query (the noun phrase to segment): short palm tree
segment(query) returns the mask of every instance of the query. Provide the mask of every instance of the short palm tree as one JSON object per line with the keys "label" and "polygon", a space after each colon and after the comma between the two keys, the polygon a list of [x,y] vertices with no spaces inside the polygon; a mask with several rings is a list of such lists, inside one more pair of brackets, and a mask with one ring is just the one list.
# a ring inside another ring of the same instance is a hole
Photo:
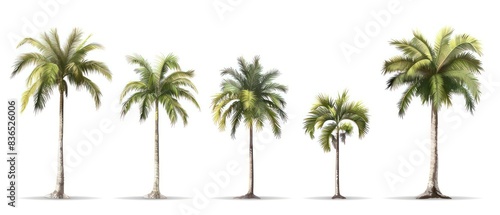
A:
{"label": "short palm tree", "polygon": [[398,104],[400,118],[404,116],[413,97],[419,97],[423,104],[431,104],[431,148],[430,171],[427,189],[418,198],[422,199],[433,198],[450,198],[441,193],[438,184],[438,113],[442,106],[452,106],[452,95],[461,95],[465,100],[465,108],[472,113],[480,97],[479,83],[476,77],[482,70],[481,63],[475,54],[481,55],[481,46],[478,40],[466,34],[453,35],[453,28],[443,28],[439,33],[433,46],[417,31],[412,32],[414,37],[410,40],[394,40],[389,43],[394,46],[403,53],[384,62],[383,75],[392,74],[391,78],[387,81],[387,88],[392,90],[402,86],[406,87]]}
{"label": "short palm tree", "polygon": [[194,76],[194,71],[181,71],[179,66],[177,57],[171,54],[160,57],[155,68],[151,67],[150,63],[140,55],[127,56],[128,62],[138,66],[134,71],[140,75],[140,80],[128,83],[124,88],[121,97],[122,101],[129,93],[133,93],[123,103],[122,112],[122,116],[126,115],[134,103],[139,104],[140,116],[140,121],[145,121],[153,107],[155,114],[155,127],[154,160],[155,168],[153,189],[145,198],[157,199],[166,197],[161,195],[159,187],[159,107],[160,103],[166,111],[172,125],[176,123],[180,116],[185,126],[188,122],[188,114],[184,108],[180,105],[180,99],[184,99],[191,102],[199,109],[199,106],[191,91],[198,92],[191,80]]}
{"label": "short palm tree", "polygon": [[82,30],[74,29],[68,37],[66,44],[61,44],[57,30],[54,29],[46,33],[41,34],[41,39],[27,38],[23,39],[17,47],[29,44],[38,50],[35,52],[25,53],[19,56],[14,66],[15,68],[12,73],[12,77],[18,74],[23,70],[32,65],[35,66],[27,80],[28,89],[22,94],[22,112],[27,106],[31,96],[33,100],[35,113],[43,110],[53,91],[56,90],[59,94],[59,143],[58,168],[55,191],[48,195],[49,198],[68,198],[65,193],[63,144],[64,118],[64,97],[68,95],[68,87],[71,83],[78,89],[83,88],[89,92],[93,98],[96,108],[100,106],[101,92],[99,88],[87,75],[94,73],[105,76],[109,81],[113,77],[106,65],[102,62],[86,59],[87,55],[94,50],[102,49],[102,46],[96,43],[87,43],[89,37],[84,38]]}
{"label": "short palm tree", "polygon": [[314,139],[314,135],[317,129],[322,131],[319,137],[319,142],[325,152],[331,152],[331,144],[336,151],[335,182],[335,194],[331,199],[346,199],[340,194],[339,179],[339,156],[340,140],[345,144],[346,136],[351,135],[354,129],[353,124],[357,126],[359,138],[363,138],[369,129],[369,122],[368,109],[360,102],[350,102],[347,89],[341,94],[339,94],[335,100],[329,96],[323,95],[318,95],[316,103],[312,106],[308,115],[304,120],[304,131],[310,135],[311,139]]}
{"label": "short palm tree", "polygon": [[234,139],[236,131],[242,121],[249,130],[249,134],[250,138],[249,143],[249,188],[247,194],[236,198],[259,198],[254,193],[253,143],[253,135],[254,129],[262,129],[266,121],[270,122],[273,132],[276,137],[280,137],[281,131],[280,119],[286,122],[287,116],[283,109],[285,108],[286,102],[280,93],[286,93],[288,89],[286,86],[275,82],[275,80],[281,73],[277,70],[271,70],[265,73],[260,63],[260,59],[257,55],[250,64],[243,57],[238,58],[239,70],[231,68],[222,69],[221,76],[226,78],[221,82],[221,92],[215,95],[212,101],[213,118],[221,130],[225,129],[227,120],[230,119],[231,135]]}

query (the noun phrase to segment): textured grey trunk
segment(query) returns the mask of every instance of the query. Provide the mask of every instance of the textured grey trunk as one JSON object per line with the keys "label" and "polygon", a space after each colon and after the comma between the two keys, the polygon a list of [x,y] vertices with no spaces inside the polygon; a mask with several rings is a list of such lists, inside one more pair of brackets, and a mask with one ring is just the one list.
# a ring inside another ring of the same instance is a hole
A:
{"label": "textured grey trunk", "polygon": [[336,140],[337,139],[336,143],[333,144],[337,144],[336,149],[336,156],[335,175],[335,195],[331,198],[334,199],[346,199],[340,193],[340,189],[339,170],[339,160],[340,136],[340,132],[337,128]]}
{"label": "textured grey trunk", "polygon": [[429,179],[426,191],[417,197],[418,199],[439,198],[444,198],[449,199],[450,197],[444,195],[440,192],[438,184],[438,110],[434,107],[432,107],[431,116],[431,142],[430,151],[431,149],[430,158],[430,168]]}
{"label": "textured grey trunk", "polygon": [[156,99],[155,104],[155,137],[154,154],[155,172],[153,188],[151,192],[145,197],[147,198],[156,199],[165,198],[167,197],[161,195],[159,188],[159,117],[158,102]]}
{"label": "textured grey trunk", "polygon": [[249,188],[247,194],[244,195],[236,198],[241,199],[259,199],[259,197],[255,195],[254,194],[254,181],[253,154],[253,125],[250,126],[249,143]]}
{"label": "textured grey trunk", "polygon": [[64,186],[64,166],[63,145],[64,111],[64,93],[60,87],[59,92],[59,96],[60,100],[59,105],[59,138],[58,167],[56,183],[56,187],[54,191],[50,194],[49,193],[48,198],[53,198],[60,199],[67,198],[69,197],[65,195]]}

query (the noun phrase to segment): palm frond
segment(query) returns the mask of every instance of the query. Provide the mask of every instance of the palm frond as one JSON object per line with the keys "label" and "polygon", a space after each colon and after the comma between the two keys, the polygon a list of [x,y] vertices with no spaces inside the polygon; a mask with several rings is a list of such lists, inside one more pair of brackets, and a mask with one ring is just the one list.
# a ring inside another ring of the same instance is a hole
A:
{"label": "palm frond", "polygon": [[423,55],[424,59],[431,60],[433,59],[434,55],[435,55],[431,46],[425,37],[417,30],[416,30],[414,31],[413,32],[414,37],[410,42],[412,46],[416,49]]}
{"label": "palm frond", "polygon": [[80,86],[84,88],[89,92],[93,99],[95,104],[96,108],[99,108],[101,104],[100,97],[101,99],[102,94],[99,87],[92,81],[88,78],[87,77],[83,77],[83,82],[82,80],[81,84],[77,85],[77,87],[81,87]]}
{"label": "palm frond", "polygon": [[413,42],[403,39],[401,40],[392,40],[390,43],[390,44],[395,46],[397,49],[401,51],[406,55],[412,59],[418,59],[426,56],[426,53],[422,52],[418,48],[418,47],[413,46],[416,45],[411,43]]}
{"label": "palm frond", "polygon": [[33,65],[37,65],[50,63],[46,57],[39,53],[25,53],[20,56],[19,57],[15,63],[14,67],[14,71],[11,74],[11,78],[18,74],[22,70],[26,69],[28,66]]}
{"label": "palm frond", "polygon": [[120,100],[123,100],[129,92],[135,91],[138,92],[147,92],[148,88],[146,84],[142,82],[138,81],[131,81],[133,82],[129,82],[124,88],[120,96]]}
{"label": "palm frond", "polygon": [[56,71],[47,71],[39,78],[40,83],[35,91],[34,90],[33,96],[34,106],[35,112],[38,112],[44,109],[45,106],[51,95],[54,88],[57,87],[57,75]]}
{"label": "palm frond", "polygon": [[83,61],[91,51],[104,49],[105,48],[101,45],[96,43],[91,43],[89,44],[81,44],[82,47],[71,47],[70,53],[71,59],[70,57],[69,62],[76,63]]}
{"label": "palm frond", "polygon": [[331,151],[330,144],[330,137],[331,137],[333,132],[337,129],[337,124],[326,124],[322,129],[318,140],[324,152],[329,152]]}
{"label": "palm frond", "polygon": [[413,84],[410,86],[404,91],[402,96],[400,100],[397,105],[399,110],[398,115],[402,118],[405,114],[412,100],[413,96],[415,96],[418,84]]}
{"label": "palm frond", "polygon": [[382,74],[386,75],[387,74],[397,72],[406,72],[411,66],[415,64],[415,60],[410,57],[406,56],[395,56],[384,62],[384,65]]}
{"label": "palm frond", "polygon": [[83,60],[82,62],[78,64],[78,71],[82,73],[83,75],[87,75],[93,73],[95,73],[103,76],[107,79],[110,80],[112,79],[112,75],[108,67],[103,63],[98,61],[88,60]]}
{"label": "palm frond", "polygon": [[157,81],[159,77],[156,77],[155,73],[148,61],[140,55],[136,54],[132,55],[129,55],[125,57],[130,64],[134,64],[139,66],[134,71],[140,75],[141,79],[141,81],[147,84],[148,85],[154,85]]}
{"label": "palm frond", "polygon": [[67,56],[72,56],[78,47],[77,44],[78,43],[80,42],[83,35],[83,33],[80,29],[74,28],[68,37],[66,45],[63,51]]}
{"label": "palm frond", "polygon": [[170,70],[180,70],[180,67],[178,63],[178,58],[173,54],[171,53],[166,56],[160,56],[158,60],[158,67],[156,70],[159,74],[160,79],[164,79],[163,78],[167,73]]}
{"label": "palm frond", "polygon": [[443,54],[444,55],[438,65],[438,69],[445,66],[458,57],[463,55],[463,53],[469,53],[467,52],[478,54],[480,57],[482,54],[482,50],[481,43],[476,39],[470,36],[465,34],[456,35],[453,39],[449,41],[448,48]]}
{"label": "palm frond", "polygon": [[138,91],[134,93],[123,102],[121,113],[121,116],[124,117],[128,112],[134,103],[140,104],[148,94],[147,92],[142,91]]}

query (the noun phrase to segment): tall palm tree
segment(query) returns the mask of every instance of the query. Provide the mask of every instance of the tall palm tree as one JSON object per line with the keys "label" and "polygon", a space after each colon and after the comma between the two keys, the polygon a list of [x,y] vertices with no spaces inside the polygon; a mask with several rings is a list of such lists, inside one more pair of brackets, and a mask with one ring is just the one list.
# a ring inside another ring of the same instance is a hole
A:
{"label": "tall palm tree", "polygon": [[279,120],[286,121],[287,116],[283,109],[285,108],[286,102],[280,93],[286,93],[288,89],[286,86],[275,82],[275,80],[281,73],[277,70],[270,70],[264,73],[260,62],[260,58],[256,55],[250,64],[242,57],[238,58],[239,70],[231,68],[222,69],[221,76],[226,78],[221,82],[221,92],[215,95],[212,101],[213,118],[220,130],[225,130],[227,118],[230,120],[231,132],[232,138],[235,138],[235,134],[238,127],[242,121],[249,130],[249,188],[247,194],[236,198],[259,198],[254,193],[254,178],[253,155],[253,138],[254,128],[259,130],[263,128],[266,121],[270,122],[274,135],[279,138],[281,134],[281,126]]}
{"label": "tall palm tree", "polygon": [[438,184],[438,112],[442,106],[452,106],[452,95],[461,95],[465,100],[465,108],[472,113],[480,97],[479,82],[476,76],[482,71],[481,62],[474,54],[481,55],[481,45],[478,40],[466,34],[453,35],[453,28],[443,28],[438,34],[433,47],[418,31],[414,31],[412,40],[394,40],[389,43],[394,46],[403,53],[384,62],[383,75],[392,74],[391,78],[387,81],[387,88],[392,90],[402,86],[407,86],[398,104],[400,118],[404,116],[413,97],[420,97],[422,104],[431,104],[431,148],[430,171],[427,189],[417,198],[421,199],[434,198],[450,198],[441,193]]}
{"label": "tall palm tree", "polygon": [[154,160],[155,168],[153,189],[145,198],[157,199],[166,197],[161,195],[159,187],[159,107],[160,103],[166,111],[172,125],[174,126],[180,116],[185,126],[188,122],[188,113],[181,105],[179,100],[182,99],[189,101],[199,108],[199,106],[191,91],[198,92],[191,80],[194,76],[194,71],[181,71],[178,63],[178,59],[175,55],[171,54],[159,57],[157,64],[155,68],[151,67],[150,63],[141,56],[137,55],[127,56],[127,60],[131,64],[137,65],[135,72],[140,75],[140,80],[128,83],[124,88],[121,97],[122,101],[128,94],[133,92],[133,94],[124,101],[121,114],[125,116],[131,108],[132,104],[137,103],[140,107],[140,121],[144,121],[148,116],[151,109],[154,108],[155,114],[155,127]]}
{"label": "tall palm tree", "polygon": [[335,194],[331,199],[346,199],[340,194],[339,179],[339,156],[340,140],[345,144],[345,138],[353,133],[353,124],[357,126],[359,138],[363,138],[369,129],[368,109],[360,102],[350,102],[347,89],[341,94],[339,94],[335,100],[328,96],[324,95],[319,95],[316,102],[312,107],[308,115],[304,120],[304,131],[310,135],[311,139],[314,139],[315,130],[321,130],[319,142],[326,153],[331,151],[330,141],[336,152],[335,181]]}
{"label": "tall palm tree", "polygon": [[100,103],[101,92],[99,88],[87,75],[94,73],[105,76],[109,81],[113,77],[105,64],[101,62],[86,59],[87,55],[92,51],[104,48],[100,44],[94,43],[87,43],[90,36],[84,38],[81,30],[77,29],[73,29],[67,40],[66,44],[61,44],[57,30],[55,28],[47,33],[41,34],[40,39],[26,38],[19,43],[18,47],[25,45],[31,45],[38,51],[21,54],[15,63],[11,78],[33,65],[35,66],[27,80],[28,89],[23,93],[21,101],[22,105],[21,111],[24,111],[31,96],[33,100],[35,113],[43,110],[53,91],[55,88],[59,93],[59,143],[58,168],[55,191],[48,195],[49,198],[68,198],[64,191],[64,166],[63,145],[64,111],[64,97],[68,95],[68,85],[72,84],[78,89],[83,88],[89,92],[93,98],[96,108],[100,107]]}

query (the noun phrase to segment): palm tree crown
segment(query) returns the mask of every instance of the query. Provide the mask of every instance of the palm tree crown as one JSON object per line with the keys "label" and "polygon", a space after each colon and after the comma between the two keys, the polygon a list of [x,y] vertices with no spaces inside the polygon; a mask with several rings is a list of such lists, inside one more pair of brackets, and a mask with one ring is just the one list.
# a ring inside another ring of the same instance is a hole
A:
{"label": "palm tree crown", "polygon": [[239,71],[232,68],[223,69],[221,75],[226,78],[221,82],[221,92],[216,95],[212,100],[213,114],[214,120],[222,131],[226,126],[226,120],[230,119],[232,137],[234,138],[237,128],[243,120],[243,121],[248,128],[254,126],[258,129],[262,129],[264,125],[265,121],[270,121],[273,132],[278,138],[281,134],[281,127],[278,119],[286,121],[287,115],[283,110],[286,105],[286,102],[280,93],[286,93],[288,89],[285,85],[279,84],[273,81],[281,74],[278,70],[273,70],[263,73],[259,58],[257,55],[250,64],[243,59],[238,57]]}
{"label": "palm tree crown", "polygon": [[[146,119],[150,111],[154,106],[156,102],[162,105],[166,111],[172,125],[176,123],[180,116],[185,126],[187,123],[188,115],[186,111],[180,104],[179,99],[185,99],[189,101],[199,108],[199,105],[190,90],[198,92],[191,80],[194,76],[194,70],[184,71],[180,71],[180,67],[176,56],[169,54],[169,55],[160,57],[155,70],[146,59],[139,55],[127,56],[128,62],[138,66],[134,71],[140,75],[140,80],[128,83],[123,90],[121,96],[122,101],[129,93],[133,93],[129,98],[124,101],[122,111],[122,116],[126,114],[134,103],[138,103],[140,110],[140,120],[142,121]],[[171,70],[176,70],[168,75],[166,74]]]}
{"label": "palm tree crown", "polygon": [[392,58],[386,61],[383,68],[383,74],[394,74],[387,82],[387,89],[395,89],[401,86],[407,86],[407,87],[398,103],[399,115],[403,117],[411,101],[413,96],[420,97],[422,103],[431,104],[434,109],[439,110],[443,105],[448,106],[452,105],[451,96],[454,94],[461,95],[465,100],[466,109],[472,113],[480,97],[479,82],[475,76],[482,71],[481,62],[475,57],[474,53],[481,55],[481,45],[478,40],[466,34],[461,34],[452,36],[453,32],[452,28],[443,28],[437,36],[434,47],[417,31],[412,32],[414,37],[410,40],[394,40],[390,42],[404,54]]}
{"label": "palm tree crown", "polygon": [[15,69],[12,73],[12,77],[18,74],[24,69],[31,65],[35,66],[26,81],[28,88],[23,94],[21,99],[22,111],[24,111],[29,101],[29,97],[33,97],[34,107],[35,112],[41,111],[50,97],[53,90],[57,88],[59,92],[68,95],[68,83],[75,85],[77,89],[83,88],[89,92],[93,98],[96,107],[100,107],[100,102],[101,93],[100,88],[92,81],[88,78],[88,74],[95,73],[105,76],[109,81],[113,77],[106,65],[102,62],[86,59],[89,52],[103,48],[100,44],[94,43],[87,43],[90,36],[84,38],[82,30],[74,29],[69,36],[65,45],[61,44],[57,30],[53,29],[48,33],[43,33],[40,40],[32,38],[25,38],[19,43],[18,47],[28,44],[38,49],[38,52],[25,53],[20,56],[14,65]]}
{"label": "palm tree crown", "polygon": [[312,106],[308,116],[304,120],[304,129],[310,136],[313,140],[316,129],[321,129],[321,133],[319,138],[319,142],[325,152],[331,152],[330,140],[332,140],[334,149],[336,148],[337,138],[345,143],[346,135],[351,135],[353,131],[353,124],[355,124],[358,130],[359,138],[363,138],[368,133],[369,127],[368,109],[360,102],[350,102],[349,100],[348,91],[346,90],[335,99],[325,95],[319,95],[315,104]]}

